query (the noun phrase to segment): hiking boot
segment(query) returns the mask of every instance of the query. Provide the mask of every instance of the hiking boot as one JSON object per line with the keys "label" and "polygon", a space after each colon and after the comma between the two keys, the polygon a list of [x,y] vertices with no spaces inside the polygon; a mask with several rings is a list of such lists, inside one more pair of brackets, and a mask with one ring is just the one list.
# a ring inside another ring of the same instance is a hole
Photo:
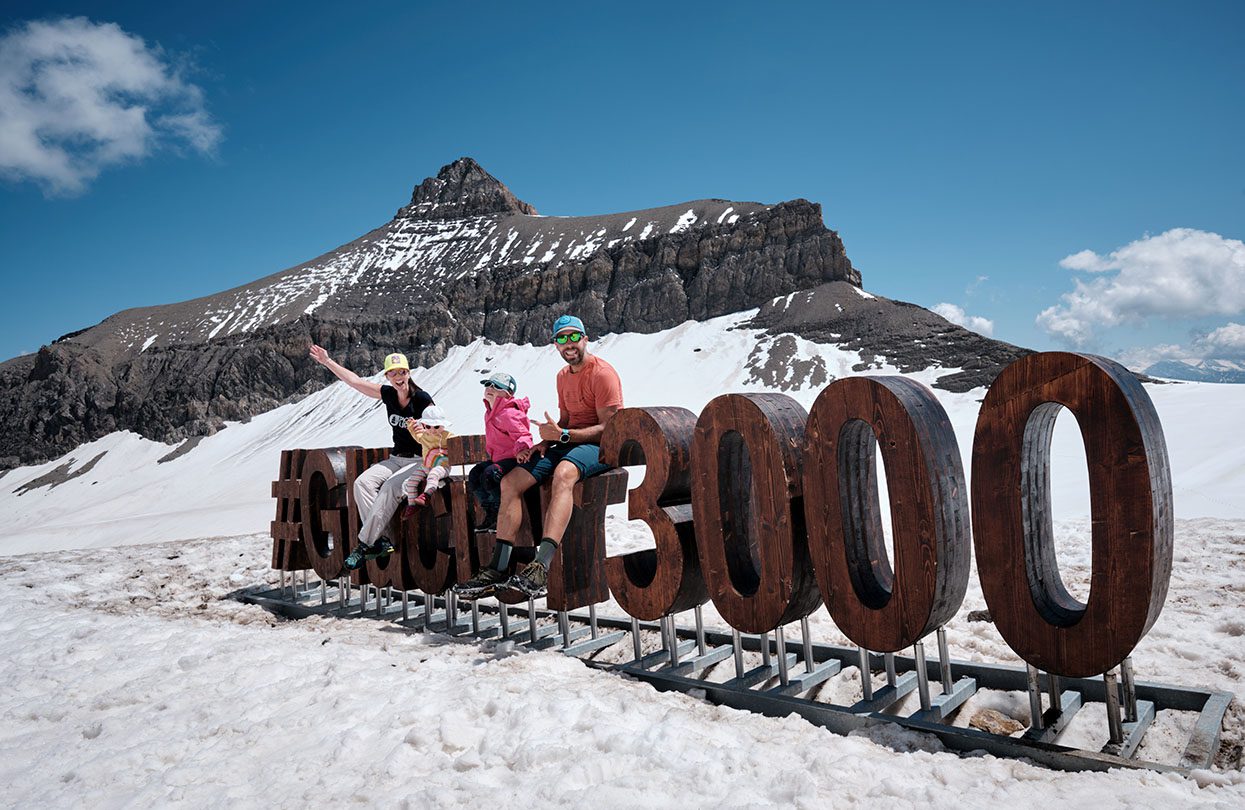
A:
{"label": "hiking boot", "polygon": [[483,521],[474,528],[474,533],[489,533],[496,532],[497,528],[497,512],[489,510],[485,514]]}
{"label": "hiking boot", "polygon": [[346,558],[344,562],[345,569],[352,571],[359,569],[363,565],[368,554],[372,551],[372,547],[363,543],[359,543]]}
{"label": "hiking boot", "polygon": [[472,600],[492,595],[498,585],[507,579],[507,574],[490,567],[484,567],[475,576],[464,582],[455,584],[452,588],[455,594],[462,598]]}
{"label": "hiking boot", "polygon": [[366,559],[374,559],[390,555],[396,550],[393,544],[386,537],[381,537],[376,543],[371,546],[369,551],[365,553]]}
{"label": "hiking boot", "polygon": [[532,598],[543,597],[547,591],[547,580],[548,574],[546,566],[539,562],[535,561],[525,566],[522,570],[509,578],[504,584],[497,587],[518,591]]}

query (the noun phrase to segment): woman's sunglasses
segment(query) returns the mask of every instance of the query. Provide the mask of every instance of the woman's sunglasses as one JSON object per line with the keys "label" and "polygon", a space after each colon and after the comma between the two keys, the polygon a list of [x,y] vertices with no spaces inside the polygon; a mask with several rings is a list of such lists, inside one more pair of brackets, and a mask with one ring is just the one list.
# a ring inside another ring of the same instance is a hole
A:
{"label": "woman's sunglasses", "polygon": [[564,334],[560,334],[554,337],[554,342],[559,345],[564,345],[569,341],[572,343],[577,343],[586,337],[583,333],[577,331]]}
{"label": "woman's sunglasses", "polygon": [[509,388],[505,385],[493,382],[486,382],[484,384],[486,388],[492,388],[504,392],[509,392]]}

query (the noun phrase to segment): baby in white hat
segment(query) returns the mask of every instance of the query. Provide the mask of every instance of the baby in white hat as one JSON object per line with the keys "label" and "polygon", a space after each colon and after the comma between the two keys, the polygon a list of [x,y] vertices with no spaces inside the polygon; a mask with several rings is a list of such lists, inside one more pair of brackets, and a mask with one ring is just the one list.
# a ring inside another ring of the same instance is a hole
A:
{"label": "baby in white hat", "polygon": [[[403,492],[409,502],[403,514],[404,519],[410,519],[418,509],[427,505],[428,497],[443,485],[444,479],[450,474],[450,463],[447,446],[449,438],[454,436],[446,429],[452,424],[439,406],[431,405],[425,407],[420,418],[408,425],[408,430],[423,450],[422,463],[423,469],[410,475],[403,484]],[[424,489],[420,493],[421,483]]]}

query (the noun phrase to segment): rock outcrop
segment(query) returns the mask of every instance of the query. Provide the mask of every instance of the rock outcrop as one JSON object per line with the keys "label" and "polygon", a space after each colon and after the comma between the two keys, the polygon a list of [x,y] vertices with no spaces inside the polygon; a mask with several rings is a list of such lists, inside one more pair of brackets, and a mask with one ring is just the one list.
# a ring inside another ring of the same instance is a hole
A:
{"label": "rock outcrop", "polygon": [[799,199],[774,205],[713,200],[593,217],[543,217],[466,157],[421,183],[393,221],[317,259],[232,290],[178,304],[127,310],[0,367],[0,469],[46,460],[115,430],[128,429],[157,440],[172,441],[212,433],[227,420],[242,420],[327,384],[306,353],[310,342],[320,343],[349,368],[373,369],[388,351],[403,350],[418,364],[435,364],[451,348],[483,336],[498,342],[544,342],[549,321],[566,311],[581,315],[592,334],[656,331],[682,323],[760,307],[781,296],[835,282],[855,288],[861,284],[837,234],[825,227],[818,204]]}

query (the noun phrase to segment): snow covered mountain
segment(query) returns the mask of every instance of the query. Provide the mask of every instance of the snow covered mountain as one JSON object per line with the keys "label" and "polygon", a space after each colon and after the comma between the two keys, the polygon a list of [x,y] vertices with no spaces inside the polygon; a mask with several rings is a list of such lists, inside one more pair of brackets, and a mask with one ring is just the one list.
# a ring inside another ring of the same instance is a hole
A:
{"label": "snow covered mountain", "polygon": [[[983,384],[1023,351],[962,329],[923,309],[859,293],[861,280],[836,233],[826,228],[818,204],[798,200],[771,205],[710,199],[626,213],[584,217],[542,217],[469,158],[462,158],[420,184],[391,222],[318,258],[235,289],[187,302],[124,311],[0,367],[0,469],[44,461],[122,429],[162,442],[209,435],[229,421],[244,420],[320,388],[325,382],[306,355],[309,342],[323,344],[349,368],[374,368],[385,353],[397,350],[428,367],[481,337],[500,344],[541,343],[550,320],[567,310],[582,316],[593,335],[657,332],[677,325],[765,307],[759,314],[771,335],[786,333],[839,342],[860,352],[864,366],[886,357],[907,371],[938,365],[964,371],[939,383],[957,391]],[[772,301],[796,293],[812,293],[779,309]]]}
{"label": "snow covered mountain", "polygon": [[1208,359],[1197,361],[1165,360],[1154,364],[1145,369],[1145,374],[1153,377],[1187,381],[1240,384],[1245,383],[1245,364],[1240,361]]}

